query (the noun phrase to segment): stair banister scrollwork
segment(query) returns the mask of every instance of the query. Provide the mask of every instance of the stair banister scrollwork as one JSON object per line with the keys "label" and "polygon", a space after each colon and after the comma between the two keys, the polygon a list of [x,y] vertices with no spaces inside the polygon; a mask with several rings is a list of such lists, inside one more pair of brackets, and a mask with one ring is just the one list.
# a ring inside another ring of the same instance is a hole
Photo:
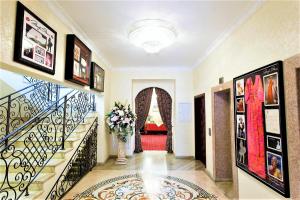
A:
{"label": "stair banister scrollwork", "polygon": [[[0,181],[0,200],[14,200],[19,199],[25,195],[29,195],[29,188],[31,184],[52,158],[57,151],[65,147],[65,142],[89,112],[95,110],[95,100],[94,95],[88,94],[84,92],[73,90],[57,100],[57,95],[43,95],[50,91],[58,91],[57,88],[50,90],[49,85],[39,82],[34,84],[34,90],[36,91],[45,85],[48,89],[37,92],[33,96],[41,100],[45,100],[46,104],[40,105],[43,109],[21,125],[11,130],[0,139],[0,168],[3,174]],[[54,96],[56,100],[49,102],[49,98]],[[22,94],[20,96],[28,97]],[[41,94],[41,91],[46,91]],[[39,104],[34,105],[39,107]]]}
{"label": "stair banister scrollwork", "polygon": [[[74,185],[80,181],[82,177],[86,174],[96,165],[97,159],[96,151],[97,149],[97,135],[98,117],[93,122],[84,138],[79,145],[75,152],[70,159],[68,163],[62,172],[54,185],[46,198],[48,200],[57,200],[62,198]],[[85,165],[85,167],[81,168],[82,165]]]}
{"label": "stair banister scrollwork", "polygon": [[57,101],[59,98],[60,86],[52,83],[38,80],[26,87],[22,89],[12,93],[4,97],[0,98],[0,140],[7,135],[20,127],[29,120],[35,117],[39,113],[41,112],[53,102]]}

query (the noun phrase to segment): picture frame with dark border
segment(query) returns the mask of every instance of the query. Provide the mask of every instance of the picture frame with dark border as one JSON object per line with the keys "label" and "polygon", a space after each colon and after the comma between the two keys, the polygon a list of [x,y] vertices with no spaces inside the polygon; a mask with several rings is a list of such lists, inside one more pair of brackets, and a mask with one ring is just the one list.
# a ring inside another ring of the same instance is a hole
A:
{"label": "picture frame with dark border", "polygon": [[105,73],[104,69],[102,69],[99,65],[94,62],[92,62],[90,82],[90,88],[99,92],[104,92],[104,85],[105,77]]}
{"label": "picture frame with dark border", "polygon": [[57,39],[57,32],[31,11],[21,3],[17,1],[16,29],[15,30],[14,58],[14,61],[53,75],[55,74],[56,55]]}
{"label": "picture frame with dark border", "polygon": [[[235,134],[236,166],[272,189],[285,197],[290,197],[289,172],[288,164],[287,143],[285,113],[284,91],[283,68],[283,61],[277,61],[237,77],[233,79],[234,95],[234,123],[237,128],[237,117],[241,115],[237,110],[237,99],[244,97],[245,107],[245,112],[246,134],[245,144],[241,143],[241,139],[238,135],[238,129],[235,128]],[[237,82],[245,84],[243,85],[238,84],[240,88],[244,88],[244,92],[237,93]],[[259,136],[256,140],[258,142],[253,142],[254,135],[258,130]],[[246,152],[245,161],[241,162],[241,153]],[[255,96],[255,103],[250,99]],[[259,129],[252,129],[253,125]],[[269,103],[265,102],[268,97]],[[253,118],[253,114],[258,116]],[[280,147],[277,148],[278,141]],[[255,159],[257,163],[253,163]],[[254,152],[261,152],[257,154]]]}
{"label": "picture frame with dark border", "polygon": [[76,35],[72,34],[68,34],[67,37],[66,51],[65,72],[65,79],[78,84],[83,85],[90,85],[90,80],[91,60],[92,52]]}

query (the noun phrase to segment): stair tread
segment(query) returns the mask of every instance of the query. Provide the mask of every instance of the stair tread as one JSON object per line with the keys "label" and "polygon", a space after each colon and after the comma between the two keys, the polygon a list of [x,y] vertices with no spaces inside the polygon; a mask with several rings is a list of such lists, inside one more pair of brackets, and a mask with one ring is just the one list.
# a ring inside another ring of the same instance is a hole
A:
{"label": "stair tread", "polygon": [[25,196],[25,195],[24,193],[22,197],[20,197],[20,200],[33,200],[38,199],[38,197],[44,192],[42,191],[29,191],[29,196]]}
{"label": "stair tread", "polygon": [[[60,149],[55,153],[67,153],[71,151],[72,150],[74,149],[72,148],[65,148],[64,150]],[[25,149],[20,147],[16,147],[15,150],[18,151],[18,150],[21,151],[25,152],[29,152],[29,149],[25,148]],[[48,149],[46,151],[47,153],[51,153],[52,151]]]}
{"label": "stair tread", "polygon": [[[64,141],[76,141],[80,139],[80,138],[72,136],[70,136]],[[22,142],[27,138],[25,136],[20,138],[16,141],[18,142]],[[37,141],[37,139],[35,138],[33,139],[31,140],[33,141]]]}
{"label": "stair tread", "polygon": [[[35,182],[42,182],[42,183],[46,181],[50,178],[54,176],[56,174],[54,173],[40,173],[34,181]],[[8,179],[10,182],[11,184],[11,181],[14,181],[15,176],[19,174],[20,173],[9,173]],[[5,175],[6,174],[0,173],[0,174],[0,182],[1,184],[3,179],[4,181]],[[17,182],[19,182],[18,180]]]}
{"label": "stair tread", "polygon": [[[79,125],[81,124],[84,125],[91,124],[92,122],[95,117],[89,117],[85,118],[84,122],[80,122]],[[44,122],[40,122],[37,124],[49,124],[51,123]],[[62,126],[62,124],[55,124],[55,126]]]}
{"label": "stair tread", "polygon": [[[51,167],[55,166],[54,167],[64,162],[65,159],[59,159],[54,158],[50,159],[50,160],[47,164],[46,166],[53,166]],[[11,158],[6,158],[5,160],[8,162],[12,160]],[[2,161],[0,164],[0,166],[4,166],[5,165]]]}
{"label": "stair tread", "polygon": [[[86,130],[85,128],[81,127],[76,127],[76,129],[71,133],[74,134],[80,134]],[[25,130],[20,133],[25,134],[28,132],[33,132],[38,131],[36,126],[34,127],[33,128],[29,130]],[[51,131],[47,131],[48,134],[55,133],[62,133],[62,132],[61,130],[55,131],[55,129],[54,129],[50,132]]]}

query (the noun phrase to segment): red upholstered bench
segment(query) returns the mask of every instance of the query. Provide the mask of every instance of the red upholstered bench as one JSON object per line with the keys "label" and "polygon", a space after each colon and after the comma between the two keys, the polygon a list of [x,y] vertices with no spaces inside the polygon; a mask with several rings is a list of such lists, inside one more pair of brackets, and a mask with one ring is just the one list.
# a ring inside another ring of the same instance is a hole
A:
{"label": "red upholstered bench", "polygon": [[146,123],[144,127],[145,134],[149,134],[151,133],[155,134],[162,133],[166,134],[167,133],[167,129],[165,125],[163,124],[159,126],[155,125],[157,124],[151,123]]}

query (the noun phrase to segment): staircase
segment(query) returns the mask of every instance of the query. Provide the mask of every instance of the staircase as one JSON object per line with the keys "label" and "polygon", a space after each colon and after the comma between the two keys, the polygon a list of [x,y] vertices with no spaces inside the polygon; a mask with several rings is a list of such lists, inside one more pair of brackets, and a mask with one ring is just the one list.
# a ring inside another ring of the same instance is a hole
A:
{"label": "staircase", "polygon": [[43,81],[35,81],[25,88],[0,99],[0,199],[7,200],[24,199],[59,199],[90,170],[96,163],[97,125],[97,114],[95,111],[95,99],[93,95],[75,90],[69,89],[67,93],[61,97],[59,93],[60,86],[55,84]]}

